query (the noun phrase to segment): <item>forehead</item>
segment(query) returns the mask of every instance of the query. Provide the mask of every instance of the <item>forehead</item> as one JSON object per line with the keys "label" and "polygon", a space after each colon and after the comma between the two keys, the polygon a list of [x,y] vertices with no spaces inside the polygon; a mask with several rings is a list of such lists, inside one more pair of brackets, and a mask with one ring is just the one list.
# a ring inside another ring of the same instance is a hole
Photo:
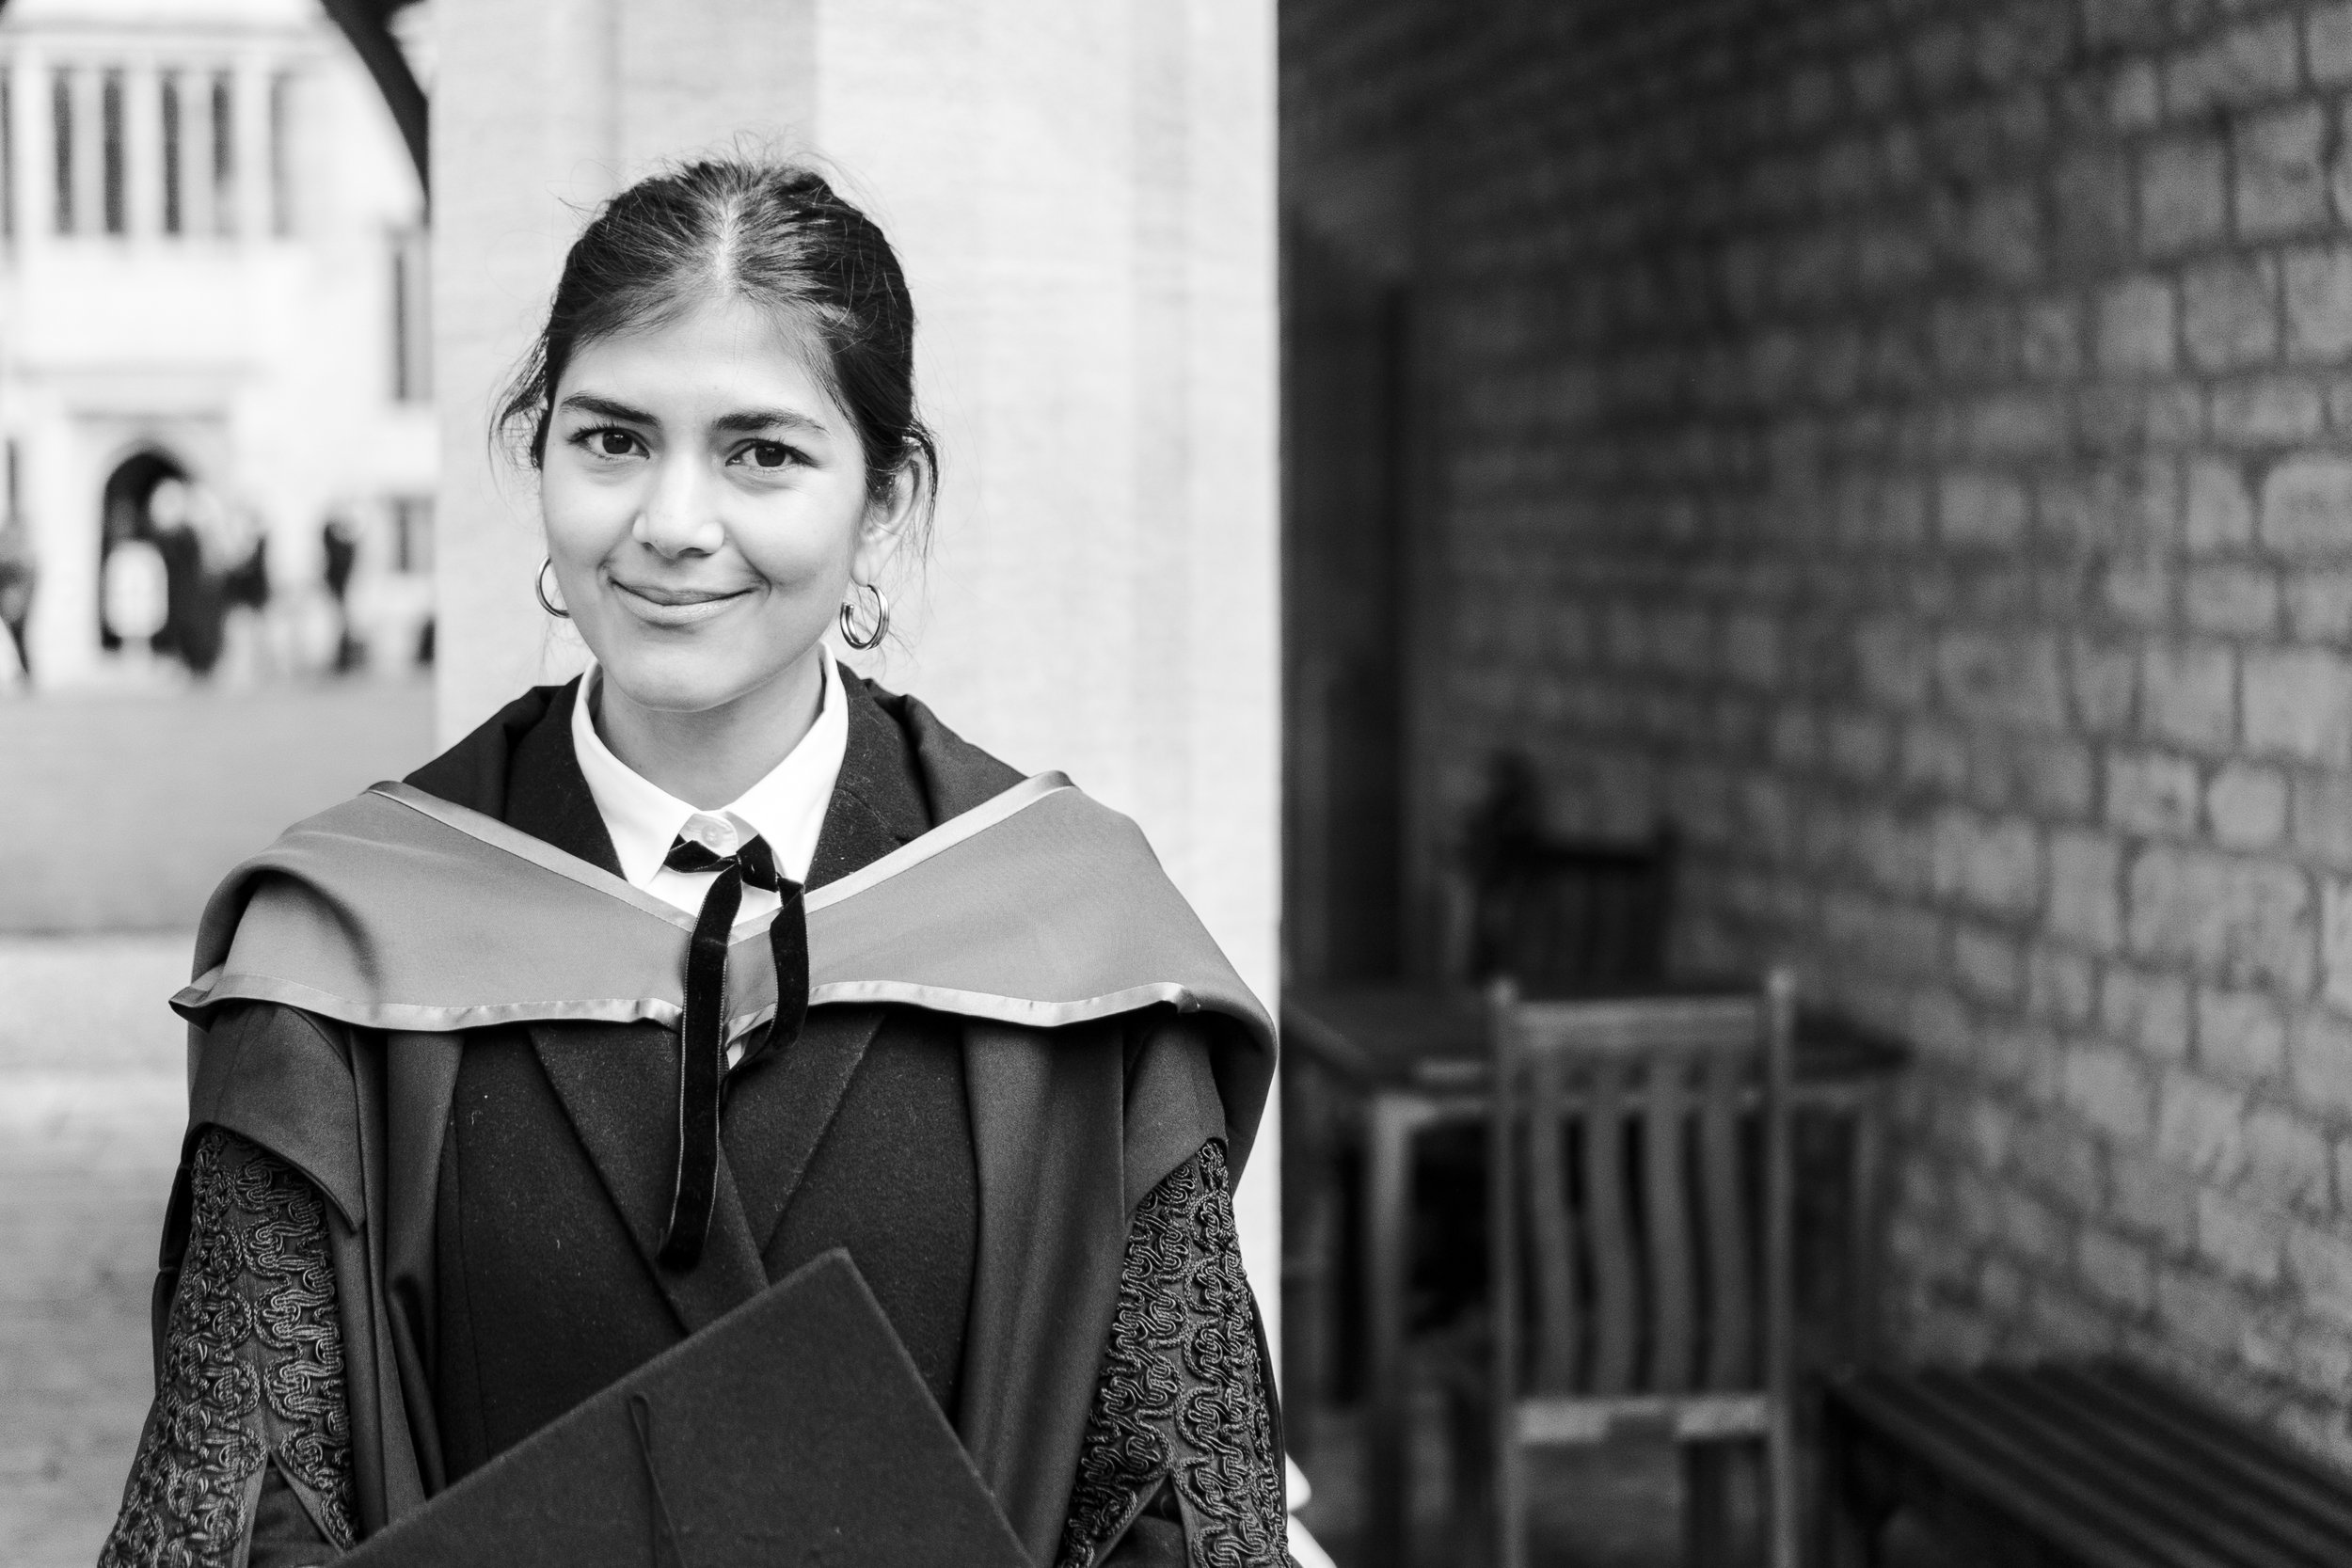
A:
{"label": "forehead", "polygon": [[817,346],[787,324],[737,295],[702,300],[668,318],[586,341],[574,351],[554,391],[558,401],[577,391],[589,391],[680,409],[729,406],[747,401],[787,404],[814,415],[833,410],[833,398],[812,357]]}

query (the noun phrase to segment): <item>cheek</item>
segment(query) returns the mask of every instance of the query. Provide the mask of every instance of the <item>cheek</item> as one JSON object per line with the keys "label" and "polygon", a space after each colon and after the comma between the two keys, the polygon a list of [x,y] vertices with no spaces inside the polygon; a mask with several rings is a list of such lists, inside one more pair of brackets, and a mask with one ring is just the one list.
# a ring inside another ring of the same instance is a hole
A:
{"label": "cheek", "polygon": [[741,525],[731,531],[732,542],[756,573],[777,585],[821,594],[838,591],[838,579],[846,579],[863,515],[863,506],[845,502],[840,495],[829,492],[780,498],[769,508],[747,508]]}
{"label": "cheek", "polygon": [[550,552],[560,560],[588,564],[601,560],[629,529],[634,508],[626,487],[588,483],[556,460],[540,476],[540,509]]}

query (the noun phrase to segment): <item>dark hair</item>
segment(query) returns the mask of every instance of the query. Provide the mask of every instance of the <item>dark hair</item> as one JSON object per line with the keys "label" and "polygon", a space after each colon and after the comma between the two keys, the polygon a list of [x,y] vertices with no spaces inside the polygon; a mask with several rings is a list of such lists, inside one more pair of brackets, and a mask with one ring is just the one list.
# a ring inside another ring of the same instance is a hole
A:
{"label": "dark hair", "polygon": [[880,501],[919,456],[924,485],[935,490],[938,450],[917,413],[912,379],[915,312],[898,261],[882,231],[815,170],[794,163],[722,159],[702,161],[647,178],[612,198],[573,242],[544,326],[493,416],[493,435],[529,434],[518,445],[534,467],[542,466],[554,392],[570,359],[585,343],[675,319],[701,302],[733,293],[768,309],[812,348],[811,365],[857,427],[871,497]]}

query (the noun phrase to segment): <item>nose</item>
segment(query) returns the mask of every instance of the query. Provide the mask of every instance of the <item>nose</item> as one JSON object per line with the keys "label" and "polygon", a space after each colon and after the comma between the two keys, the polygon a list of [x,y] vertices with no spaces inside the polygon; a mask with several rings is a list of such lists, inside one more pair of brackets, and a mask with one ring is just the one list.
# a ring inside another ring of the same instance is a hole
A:
{"label": "nose", "polygon": [[708,483],[702,465],[684,455],[666,455],[654,463],[651,483],[631,529],[634,539],[666,559],[716,552],[724,542],[724,530],[717,512],[714,487]]}

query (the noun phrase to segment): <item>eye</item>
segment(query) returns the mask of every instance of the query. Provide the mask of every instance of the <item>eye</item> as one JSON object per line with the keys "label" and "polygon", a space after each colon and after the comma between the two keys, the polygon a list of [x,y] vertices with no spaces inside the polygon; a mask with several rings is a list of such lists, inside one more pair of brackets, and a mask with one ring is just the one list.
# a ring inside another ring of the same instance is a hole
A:
{"label": "eye", "polygon": [[788,447],[781,443],[770,441],[755,441],[748,444],[738,452],[738,460],[758,468],[772,470],[788,467],[798,460],[798,455]]}
{"label": "eye", "polygon": [[569,442],[592,457],[602,459],[623,459],[642,454],[645,450],[639,436],[623,427],[612,425],[585,427],[568,436]]}

